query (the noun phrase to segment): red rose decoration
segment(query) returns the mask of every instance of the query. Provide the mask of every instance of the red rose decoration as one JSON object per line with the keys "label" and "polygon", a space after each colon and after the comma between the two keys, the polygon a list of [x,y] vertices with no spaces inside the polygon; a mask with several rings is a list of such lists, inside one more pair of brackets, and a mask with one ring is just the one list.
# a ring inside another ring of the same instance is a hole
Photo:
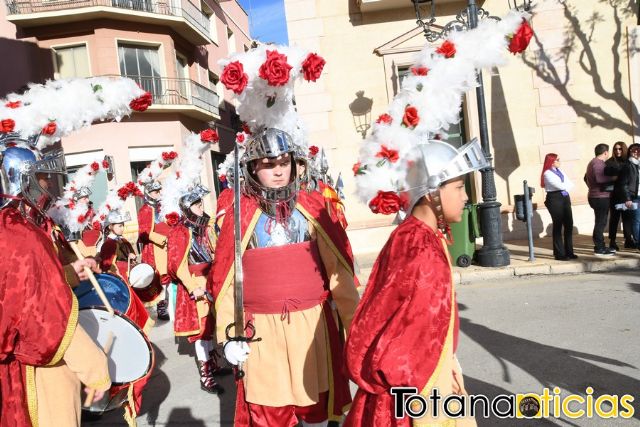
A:
{"label": "red rose decoration", "polygon": [[84,215],[80,214],[77,219],[78,223],[83,223],[86,219]]}
{"label": "red rose decoration", "polygon": [[448,40],[446,40],[436,51],[436,53],[442,54],[445,58],[452,58],[455,56],[456,50],[454,43]]}
{"label": "red rose decoration", "polygon": [[378,191],[377,195],[369,202],[369,206],[373,213],[388,214],[392,214],[398,212],[404,205],[402,200],[397,193],[390,191]]}
{"label": "red rose decoration", "polygon": [[511,38],[508,48],[510,52],[514,54],[523,52],[528,46],[533,35],[533,31],[529,24],[527,20],[523,18],[522,24],[520,26]]}
{"label": "red rose decoration", "polygon": [[99,170],[100,166],[97,162],[93,162],[91,165],[91,169],[95,172],[97,172]]}
{"label": "red rose decoration", "polygon": [[244,73],[244,69],[242,63],[238,61],[235,61],[228,64],[224,67],[222,75],[220,81],[224,84],[227,89],[232,91],[237,94],[240,94],[248,84],[248,75]]}
{"label": "red rose decoration", "polygon": [[219,136],[216,130],[212,129],[207,129],[205,130],[200,132],[200,138],[202,142],[217,143],[219,140]]}
{"label": "red rose decoration", "polygon": [[102,161],[102,166],[104,169],[108,169],[110,165],[109,161],[105,160]]}
{"label": "red rose decoration", "polygon": [[14,101],[12,102],[7,102],[5,105],[5,107],[12,109],[14,109],[18,108],[22,105],[21,101]]}
{"label": "red rose decoration", "polygon": [[245,139],[245,137],[244,133],[240,132],[236,135],[236,141],[241,144],[244,143]]}
{"label": "red rose decoration", "polygon": [[412,106],[406,106],[403,118],[403,125],[409,128],[414,128],[418,125],[420,120],[417,109]]}
{"label": "red rose decoration", "polygon": [[144,94],[137,98],[131,101],[129,105],[131,109],[141,112],[147,110],[150,105],[153,103],[152,96],[149,92],[145,92]]}
{"label": "red rose decoration", "polygon": [[68,206],[69,209],[73,210],[75,207],[75,203],[73,201],[69,201]]}
{"label": "red rose decoration", "polygon": [[0,132],[4,132],[6,133],[11,132],[14,130],[15,126],[15,121],[12,119],[5,119],[1,121],[0,122]]}
{"label": "red rose decoration", "polygon": [[354,176],[360,174],[361,172],[361,162],[358,162],[353,165],[352,170],[354,174]]}
{"label": "red rose decoration", "polygon": [[323,58],[315,53],[310,53],[306,58],[302,64],[302,69],[305,80],[315,82],[320,76],[322,72],[324,66],[326,62]]}
{"label": "red rose decoration", "polygon": [[390,115],[385,113],[385,114],[380,115],[376,121],[377,124],[381,124],[382,123],[387,124],[391,124],[393,120],[391,116]]}
{"label": "red rose decoration", "polygon": [[411,67],[410,69],[412,74],[415,76],[427,76],[429,71],[430,70],[426,67]]}
{"label": "red rose decoration", "polygon": [[260,66],[259,73],[259,77],[267,81],[270,86],[284,86],[289,80],[292,66],[288,64],[286,55],[280,53],[276,50],[271,51],[267,50],[267,57],[265,62]]}
{"label": "red rose decoration", "polygon": [[121,199],[125,201],[129,194],[128,188],[127,190],[125,187],[121,187],[123,188],[118,189],[117,193],[120,198]]}
{"label": "red rose decoration", "polygon": [[98,221],[94,221],[92,225],[93,229],[96,230],[100,230],[101,227],[101,223]]}
{"label": "red rose decoration", "polygon": [[245,123],[243,122],[241,126],[242,128],[242,132],[246,133],[248,135],[252,135],[252,133],[249,128],[249,126]]}
{"label": "red rose decoration", "polygon": [[226,175],[220,175],[219,177],[219,181],[222,183],[226,183],[227,181]]}
{"label": "red rose decoration", "polygon": [[320,149],[316,146],[313,145],[309,147],[309,155],[312,157],[316,156],[318,154],[319,150]]}
{"label": "red rose decoration", "polygon": [[167,224],[171,226],[175,226],[179,221],[179,216],[176,212],[172,212],[168,214],[167,214],[165,218]]}
{"label": "red rose decoration", "polygon": [[387,159],[392,163],[396,162],[399,158],[398,151],[393,149],[388,149],[385,145],[381,145],[381,149],[376,155],[376,157],[381,157],[379,158]]}
{"label": "red rose decoration", "polygon": [[50,136],[56,133],[57,127],[56,123],[52,121],[42,128],[41,132],[43,135],[47,135]]}
{"label": "red rose decoration", "polygon": [[164,152],[162,153],[162,157],[165,162],[173,160],[177,157],[177,153],[175,151],[171,151],[169,152]]}

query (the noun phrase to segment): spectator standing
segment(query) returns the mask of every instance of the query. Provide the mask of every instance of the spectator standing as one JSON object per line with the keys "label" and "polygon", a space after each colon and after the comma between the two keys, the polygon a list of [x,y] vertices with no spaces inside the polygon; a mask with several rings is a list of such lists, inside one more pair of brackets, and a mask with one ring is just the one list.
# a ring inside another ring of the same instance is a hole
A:
{"label": "spectator standing", "polygon": [[560,160],[557,154],[550,153],[546,155],[541,176],[541,186],[546,190],[546,195],[545,204],[552,218],[553,228],[553,253],[556,260],[567,260],[576,259],[577,257],[574,253],[572,240],[573,224],[573,220],[569,192],[574,186],[570,180],[559,168]]}
{"label": "spectator standing", "polygon": [[[627,161],[628,149],[626,144],[621,141],[617,141],[613,146],[611,157],[605,161],[605,175],[617,180],[620,173]],[[617,251],[619,248],[616,242],[618,228],[622,217],[622,211],[615,208],[616,203],[621,203],[624,201],[616,201],[615,192],[612,192],[610,199],[609,230],[609,247]],[[624,238],[624,248],[633,248],[633,243],[631,237],[630,232],[627,228],[623,228]],[[615,182],[614,187],[615,190]]]}
{"label": "spectator standing", "polygon": [[613,189],[613,179],[605,175],[605,162],[609,156],[609,146],[606,144],[598,144],[594,150],[595,157],[589,162],[585,176],[585,180],[589,189],[588,194],[588,200],[590,207],[594,210],[595,220],[592,236],[594,244],[594,254],[601,256],[613,255],[616,250],[609,247],[605,247],[604,233],[607,223],[610,204],[610,196]]}
{"label": "spectator standing", "polygon": [[614,189],[616,203],[626,205],[622,215],[624,229],[630,230],[631,247],[637,248],[640,235],[640,209],[637,210],[640,199],[638,195],[640,159],[640,145],[635,143],[629,146],[627,161],[622,168]]}

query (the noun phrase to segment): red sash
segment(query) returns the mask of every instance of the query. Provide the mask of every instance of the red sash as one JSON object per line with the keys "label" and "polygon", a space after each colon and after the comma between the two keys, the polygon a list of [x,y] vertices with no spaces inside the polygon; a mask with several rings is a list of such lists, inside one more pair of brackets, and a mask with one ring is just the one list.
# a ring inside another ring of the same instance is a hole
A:
{"label": "red sash", "polygon": [[247,250],[243,256],[244,278],[244,305],[246,312],[254,314],[276,314],[281,313],[283,321],[289,312],[301,311],[316,306],[326,300],[328,293],[325,287],[326,277],[316,241],[274,247],[253,249]]}

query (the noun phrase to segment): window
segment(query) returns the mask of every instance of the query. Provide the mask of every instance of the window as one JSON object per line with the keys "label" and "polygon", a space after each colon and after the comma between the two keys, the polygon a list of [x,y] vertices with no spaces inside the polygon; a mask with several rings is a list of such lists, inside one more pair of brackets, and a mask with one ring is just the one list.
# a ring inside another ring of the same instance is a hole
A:
{"label": "window", "polygon": [[223,85],[217,75],[209,71],[209,78],[208,76],[209,84],[209,89],[213,90],[218,96],[218,107],[224,109],[224,100],[223,96],[224,92]]}
{"label": "window", "polygon": [[[106,173],[101,170],[96,176],[91,186],[91,195],[88,197],[93,204],[94,211],[98,209],[106,199],[109,191],[108,186],[108,181]],[[65,182],[68,182],[73,175],[81,168],[86,165],[75,165],[71,167],[67,167],[67,173]]]}
{"label": "window", "polygon": [[213,173],[213,179],[216,196],[219,196],[220,192],[227,186],[225,185],[223,186],[219,180],[218,171],[220,164],[224,162],[226,155],[219,152],[211,151],[211,157]]}
{"label": "window", "polygon": [[157,102],[156,98],[162,95],[162,86],[159,55],[159,47],[140,46],[125,44],[119,44],[118,47],[120,70],[122,76],[129,77],[135,81],[145,90],[151,93],[154,97],[154,102]]}
{"label": "window", "polygon": [[[138,176],[149,164],[149,161],[131,161],[130,164],[132,180],[133,182],[137,182]],[[144,203],[143,198],[139,197],[135,197],[136,212],[138,212]]]}
{"label": "window", "polygon": [[54,78],[90,77],[87,49],[87,45],[83,44],[82,45],[63,47],[59,47],[53,48],[54,65],[55,71]]}
{"label": "window", "polygon": [[398,86],[398,91],[399,91],[405,78],[410,75],[410,66],[399,66],[398,68],[397,66]]}
{"label": "window", "polygon": [[217,18],[212,8],[206,3],[203,0],[201,3],[201,8],[202,12],[206,15],[209,22],[209,26],[208,29],[210,38],[214,41],[215,44],[218,44],[217,23]]}
{"label": "window", "polygon": [[236,52],[236,46],[235,37],[233,32],[231,29],[227,28],[228,44],[228,53],[231,54]]}

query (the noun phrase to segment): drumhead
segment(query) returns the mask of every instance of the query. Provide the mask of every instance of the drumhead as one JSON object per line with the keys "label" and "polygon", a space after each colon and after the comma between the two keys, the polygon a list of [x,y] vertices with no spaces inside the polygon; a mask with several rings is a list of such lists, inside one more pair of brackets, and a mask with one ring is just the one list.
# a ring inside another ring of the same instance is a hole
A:
{"label": "drumhead", "polygon": [[155,272],[152,266],[144,263],[140,263],[132,268],[129,273],[129,282],[133,288],[145,288],[150,285],[154,278]]}
{"label": "drumhead", "polygon": [[[130,301],[130,291],[126,283],[117,277],[109,274],[94,274],[113,309],[121,313],[126,313],[129,307]],[[78,286],[72,289],[77,298],[80,309],[97,306],[103,306],[102,302],[90,281],[86,280],[80,282]]]}
{"label": "drumhead", "polygon": [[142,332],[127,317],[117,314],[112,317],[104,307],[92,307],[79,310],[78,322],[97,345],[104,348],[110,331],[113,333],[113,342],[108,357],[109,372],[113,384],[123,384],[132,382],[142,377],[148,373],[152,365],[152,347]]}

